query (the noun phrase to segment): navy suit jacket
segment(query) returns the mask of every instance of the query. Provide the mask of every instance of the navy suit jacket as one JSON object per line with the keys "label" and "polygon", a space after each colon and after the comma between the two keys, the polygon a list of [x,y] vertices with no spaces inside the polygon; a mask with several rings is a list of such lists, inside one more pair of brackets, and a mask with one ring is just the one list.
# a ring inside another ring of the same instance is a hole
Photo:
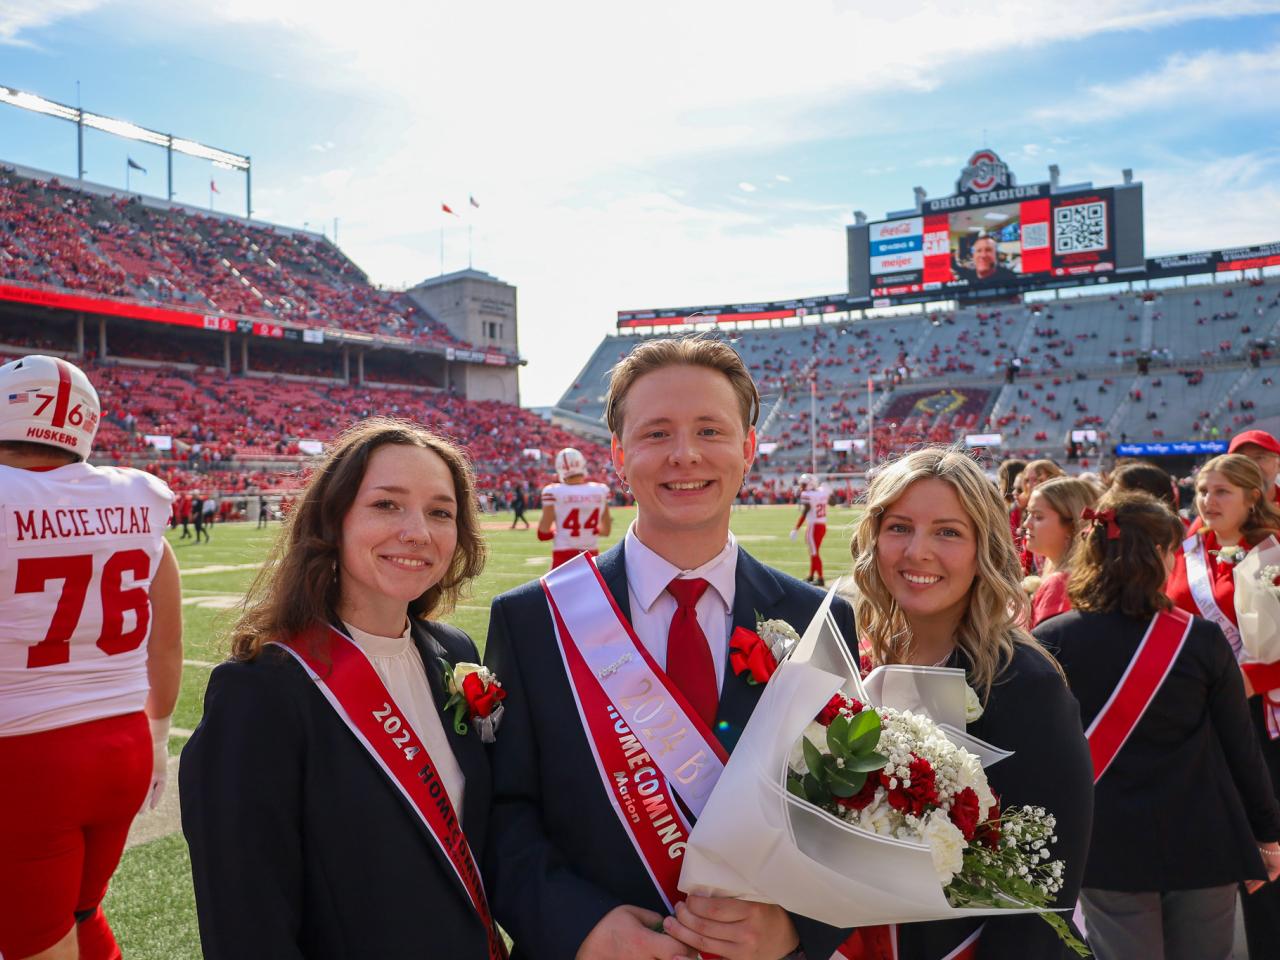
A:
{"label": "navy suit jacket", "polygon": [[[292,656],[271,645],[255,661],[222,663],[211,673],[202,720],[182,753],[179,777],[183,832],[189,844],[203,954],[206,960],[431,960],[487,960],[485,931],[442,851],[399,793]],[[466,782],[461,823],[477,858],[486,841],[491,792],[486,751],[474,730],[458,736],[447,716],[443,725]],[[438,707],[446,701],[439,659],[475,662],[477,649],[464,632],[440,623],[418,621],[412,633]]]}
{"label": "navy suit jacket", "polygon": [[[584,939],[608,911],[626,903],[665,913],[665,908],[605,792],[559,654],[544,592],[536,580],[494,599],[485,660],[507,689],[506,714],[491,754],[495,793],[485,868],[495,914],[514,941],[513,959],[572,960]],[[803,631],[822,601],[825,592],[765,566],[739,548],[732,625],[755,629],[756,615],[783,620]],[[714,732],[731,752],[763,690],[726,669]],[[808,957],[826,959],[849,933],[792,915]],[[623,544],[619,544],[597,559],[602,578],[625,616],[630,616]],[[837,597],[832,610],[848,642],[855,638],[852,609]]]}

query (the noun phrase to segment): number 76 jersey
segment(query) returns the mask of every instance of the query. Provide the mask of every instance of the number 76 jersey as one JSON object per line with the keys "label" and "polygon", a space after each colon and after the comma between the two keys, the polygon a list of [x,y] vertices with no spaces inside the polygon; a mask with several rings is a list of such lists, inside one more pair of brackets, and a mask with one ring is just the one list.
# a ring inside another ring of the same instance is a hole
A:
{"label": "number 76 jersey", "polygon": [[138,470],[74,463],[45,472],[0,467],[0,737],[32,733],[141,710],[149,690],[146,662],[151,620],[149,589],[162,556],[164,532],[173,495],[160,479]]}
{"label": "number 76 jersey", "polygon": [[553,503],[555,510],[555,526],[553,548],[556,552],[572,550],[584,551],[597,549],[599,523],[608,502],[609,489],[605,484],[594,482],[574,483],[550,483],[542,489],[542,505]]}

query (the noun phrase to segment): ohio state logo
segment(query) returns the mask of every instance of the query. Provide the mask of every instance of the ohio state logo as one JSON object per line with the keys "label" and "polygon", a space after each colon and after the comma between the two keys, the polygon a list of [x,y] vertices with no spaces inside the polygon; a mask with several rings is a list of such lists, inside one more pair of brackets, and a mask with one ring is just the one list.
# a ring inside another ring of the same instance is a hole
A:
{"label": "ohio state logo", "polygon": [[1009,186],[1014,181],[1007,166],[993,150],[983,149],[974,153],[962,171],[957,186],[957,193],[979,193],[986,192],[997,186]]}

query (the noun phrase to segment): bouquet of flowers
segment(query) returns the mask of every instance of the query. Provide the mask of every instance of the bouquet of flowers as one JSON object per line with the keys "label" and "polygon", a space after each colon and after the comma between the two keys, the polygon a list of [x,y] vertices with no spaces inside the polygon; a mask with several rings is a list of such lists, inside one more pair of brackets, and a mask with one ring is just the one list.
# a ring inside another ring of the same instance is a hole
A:
{"label": "bouquet of flowers", "polygon": [[1249,657],[1256,662],[1269,663],[1280,660],[1280,544],[1272,535],[1254,547],[1235,566],[1233,573],[1235,585],[1234,599],[1242,642]]}
{"label": "bouquet of flowers", "polygon": [[680,880],[681,890],[770,902],[840,928],[1014,912],[1039,912],[1078,953],[1088,955],[1061,917],[1046,909],[1060,889],[1063,864],[1052,859],[1055,820],[1044,808],[1000,808],[983,769],[1010,755],[967,734],[964,724],[981,710],[962,670],[934,667],[880,666],[863,681],[829,613],[830,594],[800,641],[773,674],[691,836]]}

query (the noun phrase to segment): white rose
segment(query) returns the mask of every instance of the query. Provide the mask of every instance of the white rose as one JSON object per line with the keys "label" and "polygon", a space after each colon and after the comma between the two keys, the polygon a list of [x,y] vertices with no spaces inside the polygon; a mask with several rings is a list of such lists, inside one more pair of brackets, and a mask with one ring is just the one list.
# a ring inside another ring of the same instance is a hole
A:
{"label": "white rose", "polygon": [[929,846],[936,874],[941,884],[947,885],[963,867],[963,855],[967,845],[962,833],[950,820],[945,812],[937,810],[929,815],[922,830],[923,839]]}
{"label": "white rose", "polygon": [[800,636],[790,624],[783,620],[773,619],[759,622],[757,626],[757,632],[768,646],[775,660],[780,663],[790,651],[800,641]]}
{"label": "white rose", "polygon": [[1036,575],[1027,575],[1022,581],[1021,585],[1023,590],[1026,595],[1031,596],[1035,594],[1042,582],[1042,578]]}
{"label": "white rose", "polygon": [[[826,736],[827,728],[813,720],[806,728],[803,733],[802,740],[807,740],[815,746],[821,753],[826,754],[830,752],[826,742]],[[789,764],[793,769],[808,773],[808,768],[805,762],[802,741],[798,739],[793,748],[789,760]]]}
{"label": "white rose", "polygon": [[463,688],[463,681],[469,675],[474,673],[479,674],[482,684],[486,687],[493,681],[493,674],[485,667],[479,664],[462,662],[453,667],[452,683],[455,690],[461,692]]}
{"label": "white rose", "polygon": [[966,724],[972,723],[976,721],[983,715],[984,709],[981,701],[974,690],[966,683],[965,690],[965,716]]}

